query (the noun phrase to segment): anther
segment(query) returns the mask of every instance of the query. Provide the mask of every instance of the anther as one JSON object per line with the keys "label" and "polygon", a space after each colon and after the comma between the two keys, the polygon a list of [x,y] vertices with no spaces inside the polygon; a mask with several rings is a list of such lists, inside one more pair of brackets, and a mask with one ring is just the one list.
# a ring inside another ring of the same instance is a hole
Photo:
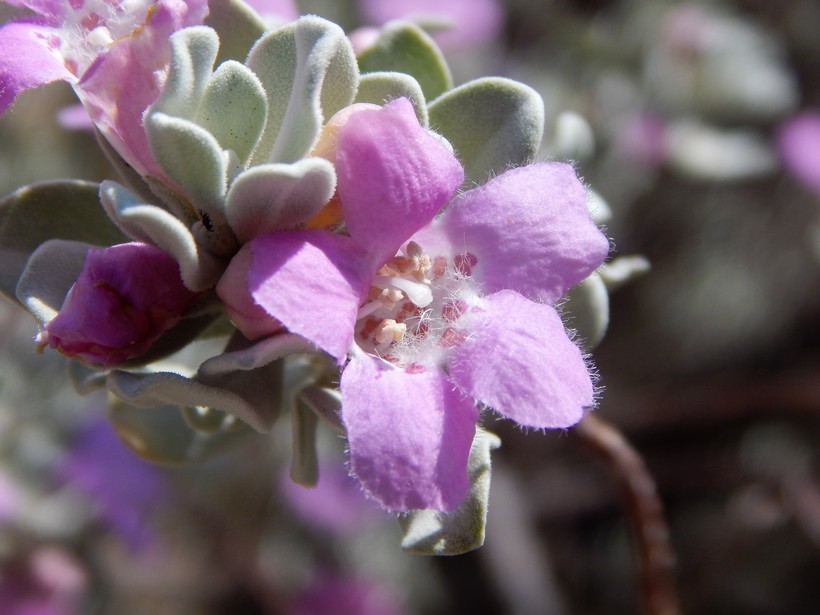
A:
{"label": "anther", "polygon": [[400,341],[406,332],[407,326],[403,323],[398,323],[392,319],[385,319],[380,325],[376,333],[375,338],[380,345],[389,344]]}

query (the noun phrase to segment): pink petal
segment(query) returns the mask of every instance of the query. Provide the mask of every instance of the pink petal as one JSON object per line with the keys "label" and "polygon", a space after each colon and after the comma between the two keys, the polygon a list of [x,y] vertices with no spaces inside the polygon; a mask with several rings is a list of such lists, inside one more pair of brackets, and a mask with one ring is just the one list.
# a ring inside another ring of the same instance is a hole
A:
{"label": "pink petal", "polygon": [[479,187],[456,197],[434,227],[441,224],[449,237],[454,254],[471,253],[477,260],[471,271],[487,294],[503,289],[515,290],[530,298],[553,302],[563,296],[568,289],[589,275],[604,261],[609,249],[609,242],[592,221],[587,206],[587,193],[571,166],[561,163],[540,163],[510,170]]}
{"label": "pink petal", "polygon": [[340,386],[342,394],[342,415],[347,430],[352,472],[362,484],[366,492],[388,510],[397,511],[431,508],[439,510],[453,510],[468,493],[467,461],[478,415],[474,403],[457,392],[441,371],[411,372],[396,368],[369,355],[360,355],[353,358],[343,371]]}
{"label": "pink petal", "polygon": [[368,262],[358,246],[347,237],[319,230],[297,230],[271,233],[251,240],[252,263],[248,272],[248,288],[254,301],[289,330],[307,339],[338,359],[343,359],[352,343],[358,309],[373,273]]}
{"label": "pink petal", "polygon": [[148,22],[129,36],[119,40],[85,71],[77,88],[80,97],[98,127],[117,152],[143,176],[164,177],[151,153],[142,121],[143,112],[159,95],[163,88],[170,55],[169,37],[174,32],[187,26],[201,24],[207,14],[207,2],[203,0],[159,0],[152,8]]}
{"label": "pink petal", "polygon": [[568,338],[559,315],[551,306],[533,302],[512,291],[502,291],[486,297],[486,312],[474,315],[476,322],[465,342],[452,350],[449,368],[450,377],[456,384],[479,401],[523,426],[538,428],[557,428],[570,427],[581,419],[585,409],[594,405],[594,390],[588,368],[578,347]]}
{"label": "pink petal", "polygon": [[352,115],[340,130],[336,158],[339,195],[348,233],[381,263],[393,256],[401,245],[416,231],[430,221],[452,196],[464,180],[463,169],[449,148],[437,138],[420,126],[410,101],[401,97],[380,109],[361,111]]}
{"label": "pink petal", "polygon": [[249,273],[253,263],[252,244],[246,243],[243,247],[232,259],[219,281],[215,289],[217,294],[223,302],[228,318],[247,340],[254,340],[271,335],[282,330],[283,326],[279,321],[269,315],[253,298],[248,288]]}
{"label": "pink petal", "polygon": [[789,120],[780,130],[777,138],[779,151],[785,165],[794,175],[808,187],[815,191],[820,192],[820,112],[805,112]]}
{"label": "pink petal", "polygon": [[0,114],[6,111],[20,92],[57,80],[75,81],[74,77],[66,68],[58,56],[49,49],[48,41],[55,34],[53,29],[33,21],[19,21],[5,24],[0,30],[0,48],[3,52],[0,56]]}

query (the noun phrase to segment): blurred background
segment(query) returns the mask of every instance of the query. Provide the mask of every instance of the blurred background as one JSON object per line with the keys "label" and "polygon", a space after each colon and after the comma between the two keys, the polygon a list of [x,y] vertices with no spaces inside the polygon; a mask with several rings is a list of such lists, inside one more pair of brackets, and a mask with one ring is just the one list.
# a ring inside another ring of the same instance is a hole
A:
{"label": "blurred background", "polygon": [[[504,75],[530,84],[546,99],[547,127],[542,158],[574,160],[579,173],[612,211],[606,226],[618,256],[643,255],[652,269],[612,292],[610,330],[592,353],[603,390],[597,415],[621,429],[643,457],[658,485],[677,558],[676,579],[683,613],[727,615],[809,615],[820,611],[820,65],[820,5],[814,0],[724,0],[677,2],[638,0],[303,1],[298,10],[334,19],[348,31],[399,17],[445,12],[455,27],[437,34],[458,83],[483,75]],[[631,614],[640,611],[637,553],[626,509],[607,468],[573,432],[526,433],[503,422],[487,424],[504,442],[493,458],[493,483],[486,545],[474,553],[444,559],[403,554],[396,522],[363,499],[344,474],[343,444],[329,432],[322,434],[327,465],[316,490],[304,490],[287,479],[290,432],[286,420],[270,435],[247,438],[230,451],[191,467],[148,465],[126,449],[106,422],[106,395],[77,396],[67,380],[64,361],[55,353],[34,354],[35,321],[6,302],[0,305],[0,614],[112,614],[418,614],[463,613]],[[46,178],[114,178],[90,133],[76,127],[71,88],[60,83],[24,93],[0,122],[0,194]],[[21,12],[1,5],[0,20]]]}

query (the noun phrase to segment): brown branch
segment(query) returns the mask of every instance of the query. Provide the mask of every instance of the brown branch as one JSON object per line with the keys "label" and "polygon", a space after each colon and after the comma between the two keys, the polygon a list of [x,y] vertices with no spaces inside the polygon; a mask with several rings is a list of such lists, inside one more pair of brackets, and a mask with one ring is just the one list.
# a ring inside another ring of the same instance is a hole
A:
{"label": "brown branch", "polygon": [[[610,385],[597,416],[603,413],[630,434],[649,431],[675,429],[697,425],[701,428],[734,420],[746,420],[775,415],[779,418],[811,418],[820,416],[820,364],[816,362],[760,374],[737,372],[722,372],[703,377],[623,389]],[[665,408],[663,413],[656,412],[659,407]]]}
{"label": "brown branch", "polygon": [[594,415],[587,415],[571,432],[605,462],[607,468],[619,485],[637,543],[641,566],[641,592],[644,612],[648,615],[677,615],[681,613],[674,577],[675,555],[670,543],[668,528],[654,482],[641,456],[615,427]]}

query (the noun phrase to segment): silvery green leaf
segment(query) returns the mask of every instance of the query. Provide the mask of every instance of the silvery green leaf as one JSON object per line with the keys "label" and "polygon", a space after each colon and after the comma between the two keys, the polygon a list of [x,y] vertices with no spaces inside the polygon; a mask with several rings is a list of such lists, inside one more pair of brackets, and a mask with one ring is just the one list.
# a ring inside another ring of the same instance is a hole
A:
{"label": "silvery green leaf", "polygon": [[179,30],[170,37],[171,49],[171,59],[168,76],[162,94],[147,110],[146,117],[156,112],[178,117],[191,118],[198,107],[213,69],[219,46],[219,39],[215,31],[208,27],[200,26]]}
{"label": "silvery green leaf", "polygon": [[290,477],[294,482],[307,487],[314,487],[317,483],[319,474],[316,437],[318,424],[318,417],[313,410],[301,403],[297,397],[296,407],[292,415],[292,457],[290,469]]}
{"label": "silvery green leaf", "polygon": [[107,216],[100,204],[97,183],[78,181],[56,181],[37,184],[21,188],[0,201],[0,293],[8,299],[16,302],[16,288],[19,280],[33,251],[41,244],[50,239],[74,240],[94,245],[105,246],[125,242],[129,239],[120,232]]}
{"label": "silvery green leaf", "polygon": [[265,93],[259,80],[246,66],[230,59],[220,65],[208,81],[196,117],[197,123],[211,133],[224,150],[232,150],[243,165],[249,158],[262,132],[267,116],[267,102]]}
{"label": "silvery green leaf", "polygon": [[603,339],[609,323],[609,295],[605,284],[599,275],[593,274],[576,285],[568,292],[566,301],[563,306],[563,310],[568,326],[576,331],[585,348],[589,349],[595,347]]}
{"label": "silvery green leaf", "polygon": [[443,55],[432,38],[414,23],[397,21],[385,24],[376,43],[362,51],[358,57],[359,67],[362,73],[393,71],[408,74],[417,80],[427,100],[432,100],[453,87],[452,76]]}
{"label": "silvery green leaf", "polygon": [[57,239],[52,239],[41,244],[33,253],[20,277],[16,290],[17,299],[41,324],[45,324],[55,316],[62,306],[65,298],[83,268],[88,250],[93,246],[79,242]]}
{"label": "silvery green leaf", "polygon": [[246,64],[259,78],[267,94],[269,109],[265,130],[252,160],[253,165],[268,162],[293,162],[307,155],[318,137],[323,122],[340,109],[352,103],[357,88],[358,70],[354,53],[349,41],[339,26],[316,16],[303,16],[297,20],[265,35],[255,44],[248,57]]}
{"label": "silvery green leaf", "polygon": [[587,190],[587,197],[588,195],[587,205],[593,220],[599,226],[603,225],[612,219],[612,211],[609,205],[599,193],[593,189],[588,187]]}
{"label": "silvery green leaf", "polygon": [[[167,185],[162,181],[149,176],[143,178],[150,189],[151,193],[143,202],[147,203],[158,204],[189,226],[202,219],[201,215],[187,199],[171,186]],[[135,195],[141,198],[143,194],[134,192]],[[130,191],[130,186],[126,188]]]}
{"label": "silvery green leaf", "polygon": [[100,185],[100,199],[112,219],[127,233],[138,240],[155,245],[169,254],[179,263],[182,280],[191,291],[198,292],[210,288],[216,283],[226,264],[220,259],[201,247],[185,224],[168,212],[156,206],[145,204],[125,189],[114,182],[106,181]]}
{"label": "silvery green leaf", "polygon": [[430,555],[456,555],[468,552],[482,546],[484,541],[489,495],[491,469],[490,450],[500,447],[500,440],[493,434],[478,426],[471,449],[468,464],[468,472],[471,482],[471,488],[466,498],[457,509],[447,514],[433,510],[418,510],[399,517],[399,523],[403,533],[401,545],[404,550],[417,554]]}
{"label": "silvery green leaf", "polygon": [[618,257],[600,267],[598,273],[610,292],[649,272],[651,268],[651,263],[644,257],[640,255],[631,255]]}
{"label": "silvery green leaf", "polygon": [[250,49],[254,43],[265,31],[265,25],[257,12],[246,3],[241,0],[208,0],[209,12],[204,24],[215,30],[219,37],[220,45],[217,64],[229,59],[244,61]]}
{"label": "silvery green leaf", "polygon": [[200,461],[225,451],[253,433],[248,427],[232,428],[206,433],[193,429],[183,417],[181,408],[168,404],[151,407],[136,407],[115,398],[111,398],[108,412],[110,420],[117,434],[130,449],[141,457],[157,463],[180,464]]}
{"label": "silvery green leaf", "polygon": [[69,379],[76,392],[81,395],[86,395],[106,387],[106,373],[99,370],[90,368],[79,361],[68,361],[68,371]]}
{"label": "silvery green leaf", "polygon": [[192,121],[157,111],[146,114],[144,124],[152,151],[158,163],[165,172],[191,200],[195,207],[216,219],[223,218],[224,197],[227,186],[227,166],[222,147],[212,134]]}
{"label": "silvery green leaf", "polygon": [[331,389],[317,385],[310,385],[303,388],[297,393],[296,398],[297,404],[305,408],[311,409],[318,417],[322,419],[333,429],[338,433],[342,435],[346,435],[346,430],[341,418],[341,393],[335,389]]}
{"label": "silvery green leaf", "polygon": [[775,172],[778,165],[777,158],[769,142],[765,137],[750,130],[742,129],[719,129],[696,120],[684,119],[672,123],[667,129],[664,140],[669,165],[678,172],[698,180],[709,181],[739,181],[769,175]]}
{"label": "silvery green leaf", "polygon": [[587,160],[595,153],[595,137],[591,127],[585,118],[579,114],[571,111],[559,113],[555,121],[554,132],[546,149],[549,156],[553,158],[582,162]]}
{"label": "silvery green leaf", "polygon": [[450,141],[464,166],[468,180],[483,182],[492,174],[499,174],[511,167],[527,164],[539,151],[544,129],[544,105],[541,96],[528,86],[505,78],[490,77],[475,80],[448,92],[430,103],[428,109],[431,128],[441,134]]}
{"label": "silvery green leaf", "polygon": [[256,370],[236,372],[207,377],[198,375],[190,379],[173,372],[138,373],[115,370],[109,374],[107,382],[109,390],[116,396],[132,405],[145,408],[167,404],[196,407],[211,407],[232,414],[258,431],[263,432],[269,431],[278,415],[280,407],[281,367],[278,363],[272,363]]}
{"label": "silvery green leaf", "polygon": [[300,336],[289,333],[285,333],[269,336],[257,341],[249,341],[237,332],[224,352],[205,361],[199,367],[198,374],[208,378],[231,374],[235,372],[255,370],[270,364],[275,361],[291,354],[314,353],[319,352],[318,348],[310,342]]}
{"label": "silvery green leaf", "polygon": [[420,124],[425,127],[428,125],[428,116],[426,103],[421,87],[415,78],[405,73],[386,72],[373,72],[362,75],[359,82],[359,86],[354,103],[372,103],[382,105],[394,99],[402,97],[408,98],[412,103]]}
{"label": "silvery green leaf", "polygon": [[132,240],[144,243],[154,243],[149,235],[141,226],[130,224],[123,214],[131,209],[148,205],[144,200],[116,182],[107,180],[98,185],[98,199],[107,215],[119,229]]}
{"label": "silvery green leaf", "polygon": [[237,238],[243,243],[261,234],[293,227],[307,221],[328,203],[335,191],[336,179],[334,166],[324,158],[310,157],[291,164],[265,164],[252,167],[238,176],[231,185],[226,202],[226,217]]}

